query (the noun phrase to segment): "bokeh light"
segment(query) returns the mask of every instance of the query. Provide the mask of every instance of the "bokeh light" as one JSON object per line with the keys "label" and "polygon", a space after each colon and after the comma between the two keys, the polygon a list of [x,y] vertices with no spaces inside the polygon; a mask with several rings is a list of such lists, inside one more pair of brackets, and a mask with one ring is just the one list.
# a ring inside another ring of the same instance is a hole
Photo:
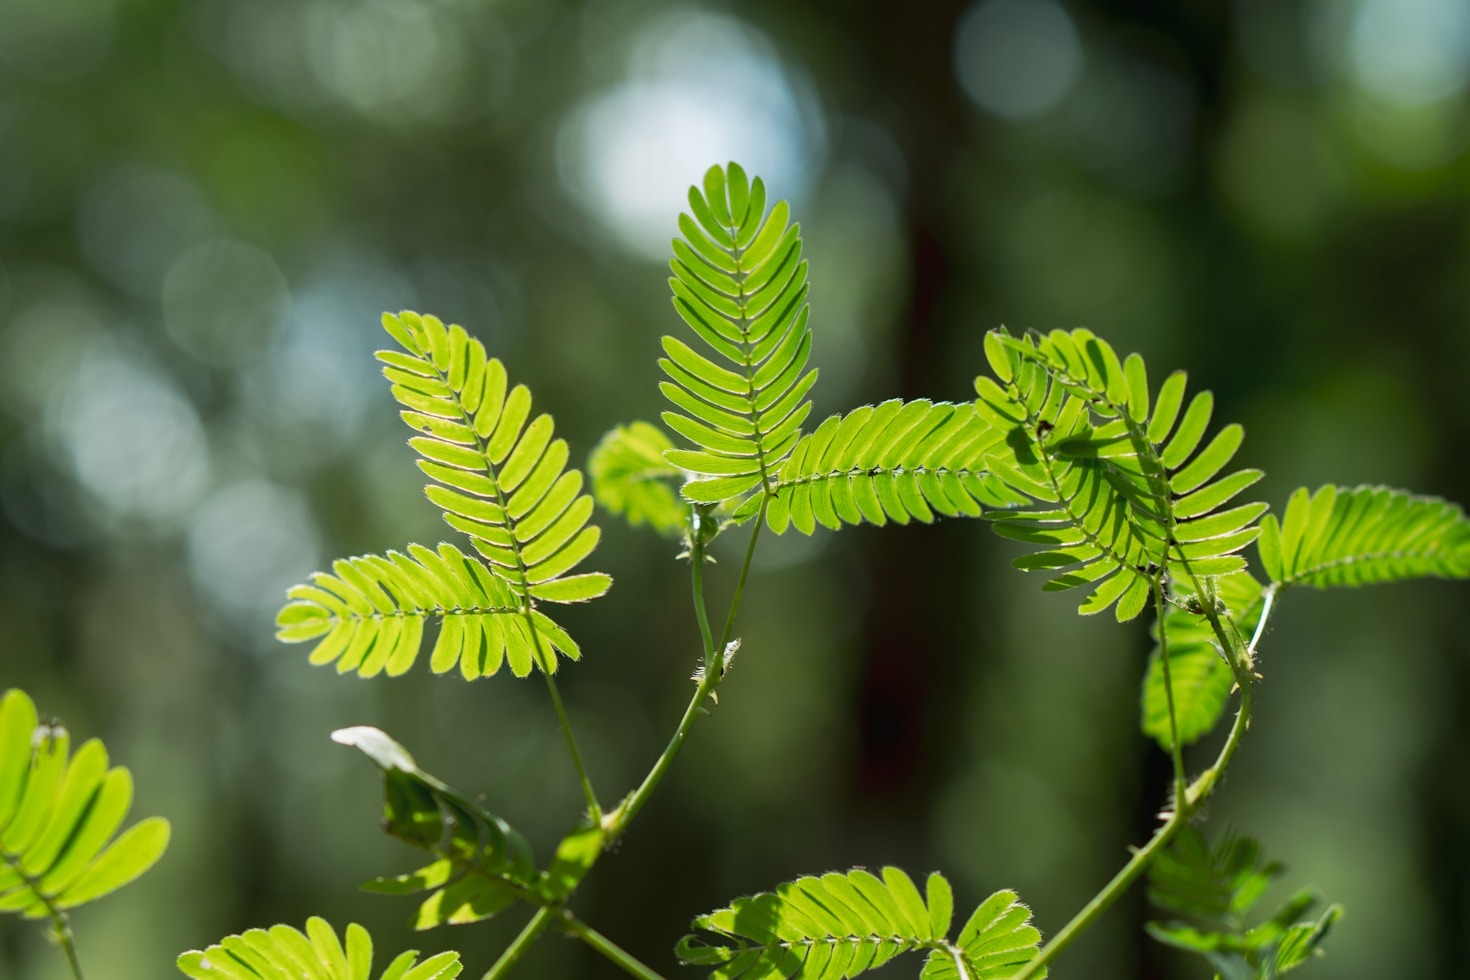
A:
{"label": "bokeh light", "polygon": [[1065,8],[1051,0],[981,0],[966,12],[955,33],[953,54],[956,74],[965,93],[982,107],[1002,117],[1019,119],[1037,116],[1058,105],[1079,78],[1083,63],[1082,45],[1075,24]]}
{"label": "bokeh light", "polygon": [[824,143],[822,127],[805,84],[794,70],[782,64],[767,41],[753,28],[725,16],[681,12],[667,15],[646,27],[631,45],[629,78],[579,104],[563,125],[556,158],[564,181],[586,208],[624,245],[653,259],[663,256],[675,225],[671,218],[685,207],[685,190],[708,166],[737,158],[767,181],[774,196],[801,199],[820,163]]}

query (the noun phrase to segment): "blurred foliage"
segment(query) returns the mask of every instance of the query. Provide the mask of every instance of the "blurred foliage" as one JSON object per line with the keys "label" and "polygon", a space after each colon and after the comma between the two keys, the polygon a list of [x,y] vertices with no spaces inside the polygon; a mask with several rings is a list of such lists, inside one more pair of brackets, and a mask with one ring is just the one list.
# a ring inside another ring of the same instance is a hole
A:
{"label": "blurred foliage", "polygon": [[[368,721],[395,732],[428,767],[519,827],[565,829],[581,801],[543,692],[531,686],[410,676],[396,683],[335,677],[269,638],[283,590],[332,557],[445,538],[371,359],[380,311],[424,307],[465,326],[537,393],[581,466],[606,427],[658,412],[657,337],[673,327],[663,263],[685,188],[713,162],[740,158],[804,217],[819,417],[869,400],[967,398],[988,327],[1088,327],[1217,393],[1216,418],[1246,425],[1241,461],[1271,474],[1257,488],[1280,515],[1295,485],[1385,483],[1470,502],[1470,407],[1462,382],[1470,346],[1469,9],[1454,0],[1241,0],[1188,4],[1011,0],[695,5],[659,1],[5,0],[0,20],[0,688],[23,687],[76,730],[98,734],[136,775],[138,809],[172,821],[169,855],[121,901],[78,910],[81,951],[120,980],[160,976],[178,952],[272,921],[360,921],[393,949],[404,908],[349,885],[412,855],[377,832],[378,786],[326,733]],[[860,865],[946,868],[962,907],[1006,884],[1025,895],[1049,935],[1101,884],[1152,822],[1167,762],[1134,722],[1149,638],[1074,617],[1068,602],[1003,569],[1014,551],[956,523],[773,539],[751,580],[739,667],[656,803],[577,900],[586,919],[661,970],[693,912],[795,875]],[[1256,726],[1211,819],[1239,825],[1354,913],[1334,938],[1334,977],[1470,975],[1470,606],[1449,586],[1290,597],[1267,640]],[[611,797],[642,774],[683,705],[698,639],[669,541],[609,527],[597,559],[618,580],[607,601],[566,614],[585,651],[562,682],[596,784]],[[1145,941],[1141,893],[1069,955],[1097,978],[1191,976],[1188,963]],[[0,975],[49,980],[61,959],[12,921],[0,924]],[[416,936],[427,955],[452,945],[481,965],[518,922]],[[604,976],[610,968],[569,944],[546,944],[526,967],[533,975]],[[708,865],[689,855],[718,840]]]}

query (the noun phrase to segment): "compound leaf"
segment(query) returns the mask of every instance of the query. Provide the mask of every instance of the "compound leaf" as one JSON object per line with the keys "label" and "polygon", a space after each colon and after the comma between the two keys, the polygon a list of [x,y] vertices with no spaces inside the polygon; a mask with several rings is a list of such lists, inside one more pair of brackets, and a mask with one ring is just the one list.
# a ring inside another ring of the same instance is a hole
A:
{"label": "compound leaf", "polygon": [[1195,828],[1185,827],[1149,868],[1149,899],[1155,906],[1180,918],[1167,922],[1149,922],[1146,930],[1161,942],[1202,955],[1223,980],[1269,980],[1298,966],[1320,952],[1320,944],[1342,908],[1334,904],[1316,921],[1296,921],[1320,900],[1310,889],[1293,895],[1266,921],[1252,928],[1246,924],[1247,917],[1281,869],[1276,863],[1265,861],[1257,844],[1249,838],[1230,838],[1213,851]]}
{"label": "compound leaf", "polygon": [[[985,458],[1006,435],[976,415],[972,404],[891,400],[826,419],[814,432],[801,437],[777,473],[766,510],[768,525],[779,534],[791,527],[810,535],[818,524],[835,530],[845,524],[931,522],[936,516],[975,517],[990,509],[1011,507],[1027,502],[986,469]],[[734,515],[740,519],[758,510],[759,498],[750,497]]]}
{"label": "compound leaf", "polygon": [[690,214],[680,215],[679,227],[684,239],[674,241],[670,284],[675,310],[699,340],[698,349],[675,337],[664,337],[660,366],[669,379],[659,385],[674,410],[663,413],[664,422],[694,448],[667,450],[666,459],[692,477],[682,492],[691,501],[716,504],[755,491],[770,492],[779,466],[792,451],[812,404],[806,396],[817,376],[806,368],[811,349],[806,266],[798,226],[789,224],[789,208],[783,200],[767,211],[765,186],[759,176],[750,181],[736,163],[725,168],[711,167],[701,186],[689,188]]}
{"label": "compound leaf", "polygon": [[132,882],[155,864],[166,849],[171,828],[164,818],[147,818],[118,834],[132,802],[133,782],[127,768],[109,767],[108,755],[100,740],[88,740],[71,756],[68,731],[56,724],[41,724],[34,703],[22,690],[10,689],[0,699],[0,911],[11,911],[31,919],[41,919],[100,898]]}
{"label": "compound leaf", "polygon": [[1243,438],[1240,426],[1227,426],[1201,448],[1213,409],[1213,397],[1205,391],[1186,402],[1184,373],[1171,374],[1151,399],[1144,362],[1136,353],[1121,361],[1109,345],[1084,328],[1019,339],[997,330],[986,335],[985,352],[997,379],[977,377],[975,411],[1002,434],[987,462],[992,472],[1032,505],[992,514],[996,532],[1034,546],[1035,552],[1017,561],[1018,568],[1047,570],[1050,591],[1086,586],[1088,593],[1078,610],[1085,615],[1112,609],[1120,622],[1132,619],[1145,609],[1164,571],[1188,580],[1228,574],[1245,568],[1238,552],[1256,538],[1265,504],[1249,503],[1222,512],[1221,507],[1262,475],[1256,470],[1225,471]]}
{"label": "compound leaf", "polygon": [[680,499],[676,487],[684,480],[684,473],[664,458],[664,453],[675,446],[663,431],[646,422],[637,421],[608,431],[591,454],[589,464],[594,496],[599,504],[609,511],[622,517],[633,527],[646,524],[665,536],[679,537],[689,523],[690,506]]}
{"label": "compound leaf", "polygon": [[[277,638],[285,642],[317,641],[310,658],[313,664],[334,663],[339,673],[353,671],[364,677],[401,675],[414,665],[423,648],[427,620],[437,620],[440,628],[429,659],[432,672],[443,673],[458,668],[466,679],[493,675],[506,663],[516,677],[525,677],[534,665],[552,674],[557,670],[556,652],[576,661],[581,651],[564,630],[480,562],[445,542],[436,551],[410,544],[407,555],[399,552],[342,559],[333,564],[333,574],[316,572],[310,582],[287,590],[288,602],[277,615]],[[604,585],[598,577],[569,576],[531,587],[530,595],[558,602],[599,595]]]}
{"label": "compound leaf", "polygon": [[333,741],[358,748],[378,765],[384,776],[384,829],[389,834],[434,854],[434,862],[409,874],[370,881],[363,889],[386,894],[427,893],[414,918],[415,928],[426,929],[443,924],[459,924],[487,919],[519,899],[533,900],[539,892],[541,875],[536,871],[531,846],[517,830],[419,767],[407,750],[377,728],[362,726],[332,732]]}
{"label": "compound leaf", "polygon": [[[196,980],[278,980],[289,976],[312,980],[371,980],[373,945],[369,932],[356,923],[348,924],[344,943],[324,919],[313,917],[307,921],[305,932],[283,924],[229,936],[203,950],[188,951],[179,956],[176,964],[182,973]],[[410,950],[394,958],[377,980],[450,980],[462,973],[458,952],[442,952],[420,962],[418,952]]]}
{"label": "compound leaf", "polygon": [[1008,976],[1035,955],[1041,936],[1029,923],[1030,914],[1012,892],[998,892],[977,909],[954,942],[948,938],[953,902],[951,889],[941,874],[930,874],[922,896],[912,879],[900,869],[886,866],[878,877],[863,869],[801,877],[776,889],[736,900],[732,905],[696,918],[692,926],[716,937],[714,941],[693,933],[679,942],[676,953],[685,964],[714,967],[710,975],[724,980],[745,977],[817,977],[843,980],[881,966],[902,953],[921,951],[930,954],[923,971],[924,980],[993,980]]}
{"label": "compound leaf", "polygon": [[1459,506],[1436,497],[1422,496],[1380,486],[1339,487],[1327,485],[1312,493],[1303,487],[1293,493],[1280,524],[1271,516],[1262,521],[1262,533],[1258,546],[1264,570],[1273,582],[1283,585],[1304,585],[1317,588],[1351,587],[1425,577],[1470,578],[1470,523]]}

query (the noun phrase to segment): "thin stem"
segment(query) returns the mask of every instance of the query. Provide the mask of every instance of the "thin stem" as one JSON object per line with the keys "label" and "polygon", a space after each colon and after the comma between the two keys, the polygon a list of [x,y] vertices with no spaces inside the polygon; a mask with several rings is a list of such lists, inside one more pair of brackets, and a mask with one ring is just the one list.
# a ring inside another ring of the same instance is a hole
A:
{"label": "thin stem", "polygon": [[540,907],[500,957],[483,976],[481,980],[499,980],[507,974],[553,922],[559,910],[553,906]]}
{"label": "thin stem", "polygon": [[765,521],[765,514],[770,497],[770,493],[763,493],[760,507],[755,517],[755,523],[738,577],[735,592],[726,619],[719,644],[718,651],[722,657],[730,640],[737,614],[741,604],[743,592],[757,542]]}
{"label": "thin stem", "polygon": [[[693,603],[702,641],[704,654],[704,663],[707,670],[712,665],[715,651],[714,642],[707,614],[703,585],[703,567],[705,563],[705,553],[701,527],[696,526],[692,529],[690,550],[691,570],[691,582]],[[701,519],[696,511],[696,522]]]}
{"label": "thin stem", "polygon": [[[589,814],[594,822],[601,822],[602,811],[581,756],[554,678],[550,672],[542,670],[559,722],[564,735],[587,803]],[[533,637],[537,636],[533,628]],[[536,641],[539,648],[539,637]]]}
{"label": "thin stem", "polygon": [[19,857],[0,851],[6,865],[25,885],[29,893],[42,903],[50,920],[57,943],[61,946],[75,980],[85,980],[75,943],[75,939],[67,913],[56,906],[52,897],[42,890],[40,878],[31,876],[22,870]]}
{"label": "thin stem", "polygon": [[637,959],[586,923],[567,912],[563,914],[562,928],[584,942],[630,975],[645,980],[665,980],[662,976]]}
{"label": "thin stem", "polygon": [[1179,736],[1169,657],[1168,642],[1163,594],[1163,582],[1155,577],[1153,590],[1155,599],[1156,617],[1159,639],[1159,652],[1169,721],[1170,751],[1173,768],[1175,810],[1185,807],[1186,777]]}
{"label": "thin stem", "polygon": [[[1177,806],[1144,847],[1136,852],[1128,862],[1100,892],[1040,950],[1037,956],[1012,976],[1009,980],[1028,980],[1057,956],[1083,931],[1095,922],[1133,882],[1158,853],[1187,822],[1186,810]],[[1249,687],[1242,687],[1241,705],[1227,741],[1215,763],[1187,789],[1184,799],[1189,810],[1193,810],[1210,795],[1230,761],[1250,720],[1252,699]]]}
{"label": "thin stem", "polygon": [[[719,645],[707,659],[696,688],[675,731],[661,754],[642,782],[604,822],[607,844],[615,840],[643,807],[672,764],[697,719],[703,711],[703,705],[723,679],[726,651],[759,534],[764,521],[767,497],[763,497],[739,575],[735,592]],[[696,577],[695,605],[697,609],[703,606],[702,579]],[[703,561],[702,549],[694,548],[690,556],[697,564]]]}
{"label": "thin stem", "polygon": [[59,943],[65,954],[73,976],[77,980],[85,980],[75,944],[75,939],[68,920],[64,913],[56,912],[54,920],[54,925]]}
{"label": "thin stem", "polygon": [[1075,937],[1095,922],[1132,883],[1185,822],[1185,818],[1176,810],[1142,849],[1137,850],[1129,861],[1100,892],[1039,951],[1038,955],[1012,976],[1010,980],[1026,980],[1035,975],[1071,943]]}

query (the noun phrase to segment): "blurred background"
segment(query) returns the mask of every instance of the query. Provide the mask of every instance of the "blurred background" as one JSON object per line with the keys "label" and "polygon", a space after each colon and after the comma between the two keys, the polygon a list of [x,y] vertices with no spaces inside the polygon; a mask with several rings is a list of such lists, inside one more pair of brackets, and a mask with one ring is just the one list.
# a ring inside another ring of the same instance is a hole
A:
{"label": "blurred background", "polygon": [[[75,915],[83,960],[101,980],[162,978],[179,951],[274,921],[363,921],[388,948],[463,949],[477,977],[524,918],[412,936],[409,901],[358,894],[358,881],[413,868],[416,855],[380,834],[377,772],[326,736],[340,725],[376,724],[530,835],[544,856],[582,801],[542,684],[412,676],[396,681],[341,678],[271,640],[282,590],[338,557],[454,538],[428,502],[372,350],[385,344],[378,312],[413,307],[464,324],[529,384],[582,460],[607,427],[658,413],[658,336],[682,328],[666,299],[666,249],[686,187],[712,163],[738,159],[794,204],[812,264],[817,416],[889,397],[970,398],[985,329],[1089,326],[1162,374],[1183,366],[1249,434],[1239,462],[1268,470],[1259,492],[1279,510],[1298,484],[1381,482],[1470,501],[1470,155],[1470,7],[1459,0],[1016,0],[702,4],[659,0],[0,0],[0,687],[21,686],[79,737],[100,736],[139,785],[135,813],[173,820],[171,851],[140,884]],[[659,795],[574,903],[581,915],[664,973],[691,916],[800,874],[864,865],[946,870],[965,910],[999,887],[1015,887],[1053,934],[1147,836],[1167,782],[1167,759],[1136,730],[1146,632],[1074,615],[1075,601],[1006,568],[1015,552],[975,522],[770,538],[756,560],[736,670]],[[1210,815],[1212,831],[1254,834],[1290,868],[1273,899],[1311,883],[1349,910],[1316,977],[1470,976],[1470,604],[1463,586],[1431,583],[1351,593],[1290,595],[1264,642],[1257,720]],[[615,801],[643,775],[687,700],[698,639],[672,544],[607,522],[594,566],[617,576],[611,596],[565,616],[586,657],[563,671],[563,691],[602,798]],[[1058,978],[1206,977],[1144,937],[1139,888],[1056,965]],[[33,924],[0,920],[0,977],[60,979],[64,963]],[[524,965],[526,977],[612,977],[615,969],[570,942],[549,940]],[[741,542],[729,539],[710,588],[722,608]]]}

